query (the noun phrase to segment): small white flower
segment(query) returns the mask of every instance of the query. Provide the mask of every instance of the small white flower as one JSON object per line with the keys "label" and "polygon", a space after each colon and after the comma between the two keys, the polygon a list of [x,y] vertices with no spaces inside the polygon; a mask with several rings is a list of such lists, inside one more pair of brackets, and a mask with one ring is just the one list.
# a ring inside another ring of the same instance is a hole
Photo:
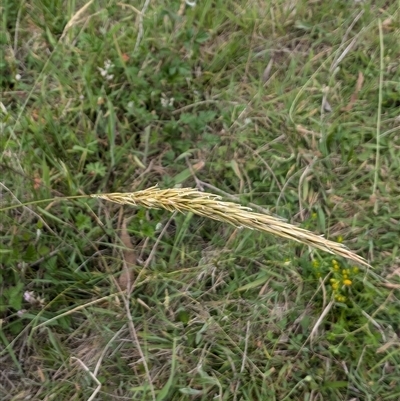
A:
{"label": "small white flower", "polygon": [[32,305],[41,306],[42,308],[45,304],[45,299],[38,296],[36,297],[33,291],[25,291],[23,295],[24,300]]}
{"label": "small white flower", "polygon": [[107,75],[107,70],[100,67],[97,67],[100,72],[101,76],[103,77]]}
{"label": "small white flower", "polygon": [[22,317],[26,312],[26,309],[22,309],[18,311],[17,310],[17,315],[18,317]]}
{"label": "small white flower", "polygon": [[172,97],[168,99],[164,93],[162,93],[162,96],[160,100],[162,107],[165,107],[163,108],[170,106],[172,107],[175,99]]}
{"label": "small white flower", "polygon": [[244,121],[245,125],[249,125],[252,121],[251,118],[246,118]]}
{"label": "small white flower", "polygon": [[114,66],[109,59],[105,61],[104,66],[107,71],[113,68]]}
{"label": "small white flower", "polygon": [[133,101],[129,101],[127,105],[128,108],[133,108],[134,106],[134,102]]}
{"label": "small white flower", "polygon": [[15,80],[20,81],[22,77],[21,74],[16,74],[15,76]]}
{"label": "small white flower", "polygon": [[79,97],[80,100],[84,100],[84,95],[81,94]]}
{"label": "small white flower", "polygon": [[45,304],[45,298],[40,298],[39,295],[36,299],[36,301],[42,308]]}
{"label": "small white flower", "polygon": [[100,72],[101,76],[107,79],[108,80],[112,80],[114,77],[114,75],[109,73],[112,69],[114,66],[110,60],[106,60],[104,63],[104,68],[100,67],[97,67],[97,68]]}
{"label": "small white flower", "polygon": [[34,292],[32,291],[25,291],[23,295],[24,300],[27,302],[31,303],[31,304],[35,302],[36,300],[34,296]]}
{"label": "small white flower", "polygon": [[163,107],[167,107],[168,105],[168,100],[165,95],[165,94],[162,93],[162,96],[160,100],[162,108]]}

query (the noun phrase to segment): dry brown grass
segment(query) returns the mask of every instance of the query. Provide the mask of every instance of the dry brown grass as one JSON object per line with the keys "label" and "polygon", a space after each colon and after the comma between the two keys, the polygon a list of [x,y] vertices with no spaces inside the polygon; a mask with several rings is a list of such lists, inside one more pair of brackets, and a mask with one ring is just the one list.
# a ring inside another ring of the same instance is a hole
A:
{"label": "dry brown grass", "polygon": [[130,193],[116,193],[91,195],[91,197],[102,199],[124,205],[140,206],[157,209],[162,208],[169,211],[190,212],[194,214],[230,224],[236,227],[253,229],[289,239],[348,259],[366,266],[370,266],[365,259],[351,251],[342,244],[328,240],[307,230],[295,226],[270,215],[252,212],[250,208],[231,202],[224,202],[220,196],[208,193],[204,193],[192,188],[160,189],[156,186],[143,190]]}

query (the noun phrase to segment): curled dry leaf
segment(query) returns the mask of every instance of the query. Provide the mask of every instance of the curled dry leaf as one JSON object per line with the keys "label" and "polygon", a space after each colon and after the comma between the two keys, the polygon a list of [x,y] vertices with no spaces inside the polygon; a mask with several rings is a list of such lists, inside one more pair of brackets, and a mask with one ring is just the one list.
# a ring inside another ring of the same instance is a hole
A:
{"label": "curled dry leaf", "polygon": [[358,77],[355,89],[352,95],[351,96],[350,101],[347,106],[342,109],[344,111],[350,111],[357,100],[358,99],[358,95],[362,88],[364,80],[364,76],[362,72],[360,70]]}
{"label": "curled dry leaf", "polygon": [[390,17],[387,17],[382,23],[382,28],[383,26],[384,30],[389,31],[393,29],[394,29],[394,18]]}
{"label": "curled dry leaf", "polygon": [[133,246],[131,242],[131,239],[127,230],[127,222],[124,218],[121,230],[121,234],[120,238],[125,248],[123,252],[123,270],[120,276],[119,275],[118,283],[121,289],[130,291],[133,283],[134,275],[133,271],[133,267],[136,263],[136,254]]}
{"label": "curled dry leaf", "polygon": [[265,83],[269,80],[270,77],[273,64],[274,61],[272,57],[264,70],[262,77],[262,82]]}
{"label": "curled dry leaf", "polygon": [[382,346],[377,349],[376,352],[378,354],[383,353],[388,351],[388,349],[394,346],[400,347],[400,342],[398,341],[391,341],[387,343],[386,343]]}
{"label": "curled dry leaf", "polygon": [[387,289],[400,290],[400,284],[393,283],[387,282],[385,283],[380,283],[380,286],[387,288]]}
{"label": "curled dry leaf", "polygon": [[193,167],[194,172],[197,172],[204,168],[205,164],[205,161],[201,160],[198,162],[191,166]]}
{"label": "curled dry leaf", "polygon": [[323,99],[322,106],[324,111],[328,113],[332,112],[332,108],[330,104],[326,98],[325,96]]}
{"label": "curled dry leaf", "polygon": [[396,268],[387,276],[388,279],[392,279],[393,277],[398,276],[400,277],[400,267]]}
{"label": "curled dry leaf", "polygon": [[180,16],[182,16],[184,14],[186,7],[186,2],[185,0],[181,0],[181,4],[178,11],[177,15]]}

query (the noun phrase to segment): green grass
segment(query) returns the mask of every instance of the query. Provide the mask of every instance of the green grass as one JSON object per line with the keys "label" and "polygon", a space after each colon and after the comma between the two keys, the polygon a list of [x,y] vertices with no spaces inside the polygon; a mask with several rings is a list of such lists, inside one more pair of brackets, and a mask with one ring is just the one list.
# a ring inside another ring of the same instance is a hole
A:
{"label": "green grass", "polygon": [[[400,144],[400,3],[383,1],[343,2],[203,0],[191,7],[180,1],[151,1],[146,6],[141,25],[139,14],[145,3],[95,0],[79,13],[87,2],[72,0],[34,0],[27,2],[2,2],[1,71],[0,194],[0,399],[119,400],[400,400],[400,281],[399,264],[400,212],[399,208]],[[251,230],[239,230],[205,218],[110,204],[96,199],[64,200],[59,197],[106,192],[132,192],[158,184],[162,189],[178,185],[202,188],[216,194],[235,195],[238,202],[261,207],[302,227],[344,243],[374,266],[374,270],[356,269],[345,260]],[[130,292],[120,292],[121,277],[130,258],[136,258]],[[49,198],[55,201],[1,211],[8,206]]]}

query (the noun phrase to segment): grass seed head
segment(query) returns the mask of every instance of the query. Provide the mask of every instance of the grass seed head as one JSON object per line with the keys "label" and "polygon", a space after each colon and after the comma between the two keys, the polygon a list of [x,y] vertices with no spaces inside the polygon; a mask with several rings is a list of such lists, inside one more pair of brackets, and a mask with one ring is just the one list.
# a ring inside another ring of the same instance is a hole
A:
{"label": "grass seed head", "polygon": [[369,266],[365,259],[352,252],[340,243],[328,240],[307,230],[303,229],[270,215],[253,212],[250,208],[231,202],[225,202],[217,195],[201,192],[192,188],[159,189],[155,186],[144,190],[130,193],[116,193],[92,195],[94,197],[124,205],[140,206],[157,209],[163,208],[170,212],[177,211],[182,213],[191,212],[197,215],[233,225],[239,228],[243,227],[271,234],[291,240],[346,258],[363,265]]}

